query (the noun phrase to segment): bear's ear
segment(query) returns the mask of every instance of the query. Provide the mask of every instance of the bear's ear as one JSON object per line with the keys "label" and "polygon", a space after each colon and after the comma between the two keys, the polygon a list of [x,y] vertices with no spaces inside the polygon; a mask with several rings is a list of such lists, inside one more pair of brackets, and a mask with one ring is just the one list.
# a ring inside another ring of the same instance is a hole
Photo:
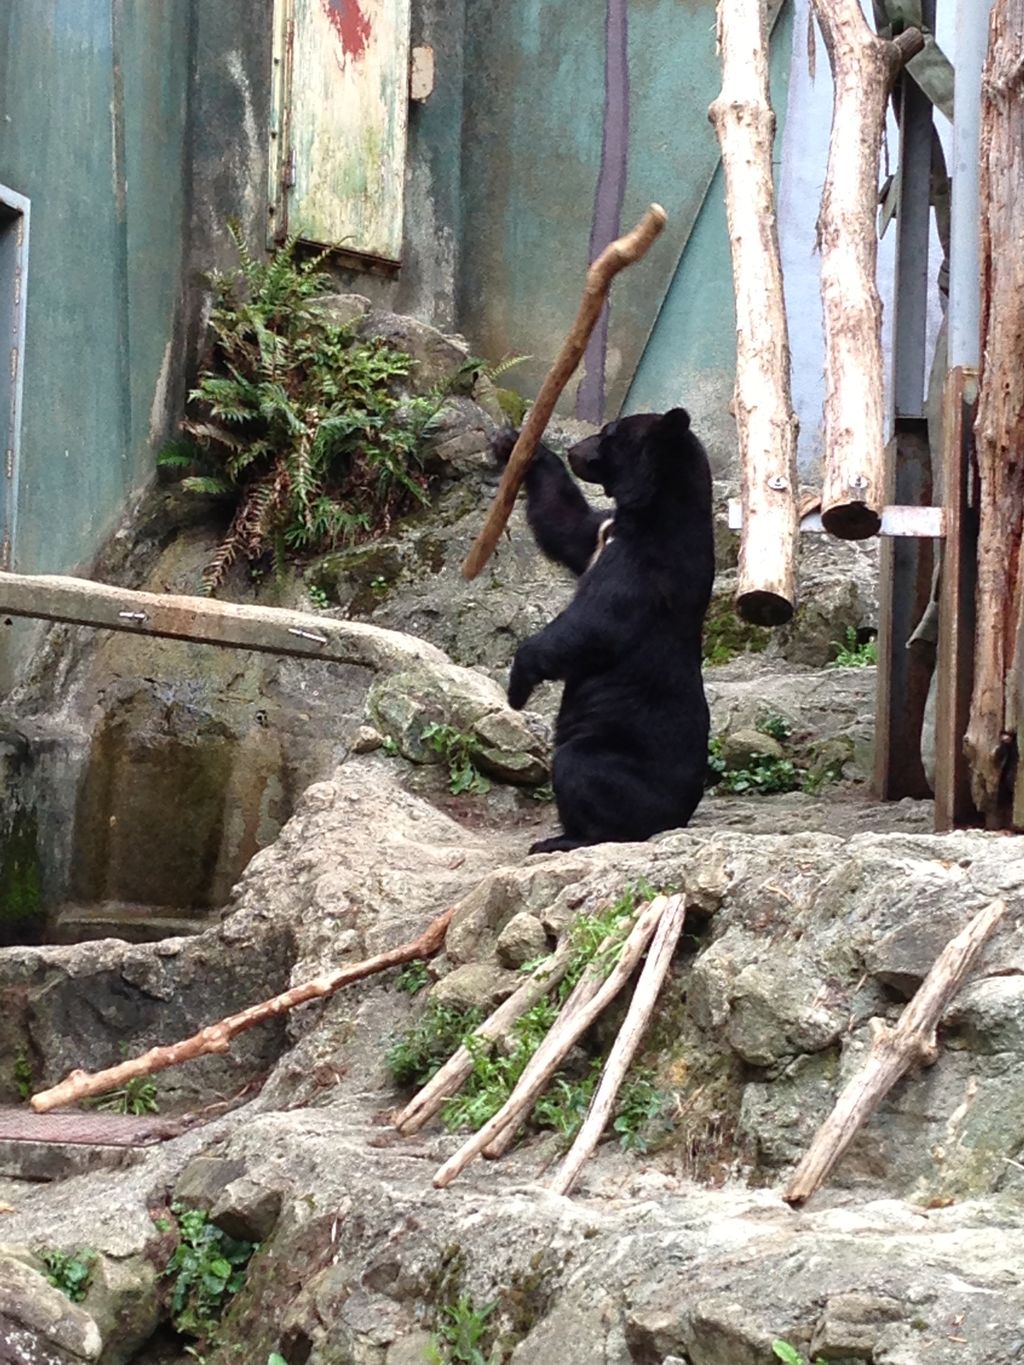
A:
{"label": "bear's ear", "polygon": [[666,435],[680,437],[690,429],[690,418],[688,413],[685,409],[678,407],[671,410],[664,414],[660,427],[660,432]]}

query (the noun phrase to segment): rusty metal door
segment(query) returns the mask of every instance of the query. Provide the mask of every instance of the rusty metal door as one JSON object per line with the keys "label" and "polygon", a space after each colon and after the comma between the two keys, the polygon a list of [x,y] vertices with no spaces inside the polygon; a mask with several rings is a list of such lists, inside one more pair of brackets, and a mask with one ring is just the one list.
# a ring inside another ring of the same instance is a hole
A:
{"label": "rusty metal door", "polygon": [[13,566],[18,494],[19,449],[25,342],[26,295],[28,240],[28,200],[0,185],[0,449],[4,461],[0,473],[0,570],[10,570]]}
{"label": "rusty metal door", "polygon": [[410,0],[275,0],[274,80],[271,171],[272,238],[278,241],[292,233],[309,242],[390,263],[400,262],[403,227],[403,199],[407,136]]}

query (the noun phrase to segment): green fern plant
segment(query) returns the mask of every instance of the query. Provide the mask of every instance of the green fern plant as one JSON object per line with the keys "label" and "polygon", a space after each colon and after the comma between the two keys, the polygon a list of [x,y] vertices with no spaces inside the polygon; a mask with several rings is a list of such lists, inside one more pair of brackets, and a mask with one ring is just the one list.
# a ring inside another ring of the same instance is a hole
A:
{"label": "green fern plant", "polygon": [[183,473],[182,487],[192,493],[233,498],[234,512],[228,530],[204,574],[204,591],[214,593],[237,558],[255,561],[270,553],[278,575],[288,553],[312,553],[386,530],[396,516],[427,500],[427,480],[420,466],[419,448],[425,430],[443,402],[443,392],[402,399],[395,385],[409,373],[412,358],[378,340],[358,340],[350,329],[333,323],[316,302],[332,281],[320,269],[322,257],[299,261],[293,237],[270,260],[257,259],[249,250],[236,223],[228,225],[240,261],[236,271],[209,275],[215,301],[210,321],[214,339],[212,358],[189,397],[189,412],[182,426],[187,440],[174,442],[161,453],[159,464]]}

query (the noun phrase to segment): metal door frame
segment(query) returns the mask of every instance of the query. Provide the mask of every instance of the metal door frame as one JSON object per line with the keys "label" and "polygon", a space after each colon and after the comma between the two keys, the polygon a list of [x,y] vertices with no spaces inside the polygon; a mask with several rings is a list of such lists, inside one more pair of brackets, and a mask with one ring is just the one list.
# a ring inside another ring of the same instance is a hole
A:
{"label": "metal door frame", "polygon": [[15,565],[16,530],[18,505],[19,459],[25,344],[30,202],[27,198],[0,184],[0,346],[0,450],[3,462],[0,478],[0,569],[11,570]]}

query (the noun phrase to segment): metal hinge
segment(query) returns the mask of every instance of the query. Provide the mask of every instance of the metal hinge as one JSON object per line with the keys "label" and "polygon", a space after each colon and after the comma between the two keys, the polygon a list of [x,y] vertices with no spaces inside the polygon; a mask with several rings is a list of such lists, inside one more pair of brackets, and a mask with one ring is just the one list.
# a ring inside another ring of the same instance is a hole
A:
{"label": "metal hinge", "polygon": [[9,571],[11,566],[11,544],[9,536],[5,533],[0,548],[0,568],[4,571]]}
{"label": "metal hinge", "polygon": [[13,479],[14,467],[14,455],[13,448],[7,447],[5,457],[5,475],[8,480]]}
{"label": "metal hinge", "polygon": [[17,376],[18,368],[19,352],[17,347],[12,347],[10,354],[10,381],[13,384]]}

